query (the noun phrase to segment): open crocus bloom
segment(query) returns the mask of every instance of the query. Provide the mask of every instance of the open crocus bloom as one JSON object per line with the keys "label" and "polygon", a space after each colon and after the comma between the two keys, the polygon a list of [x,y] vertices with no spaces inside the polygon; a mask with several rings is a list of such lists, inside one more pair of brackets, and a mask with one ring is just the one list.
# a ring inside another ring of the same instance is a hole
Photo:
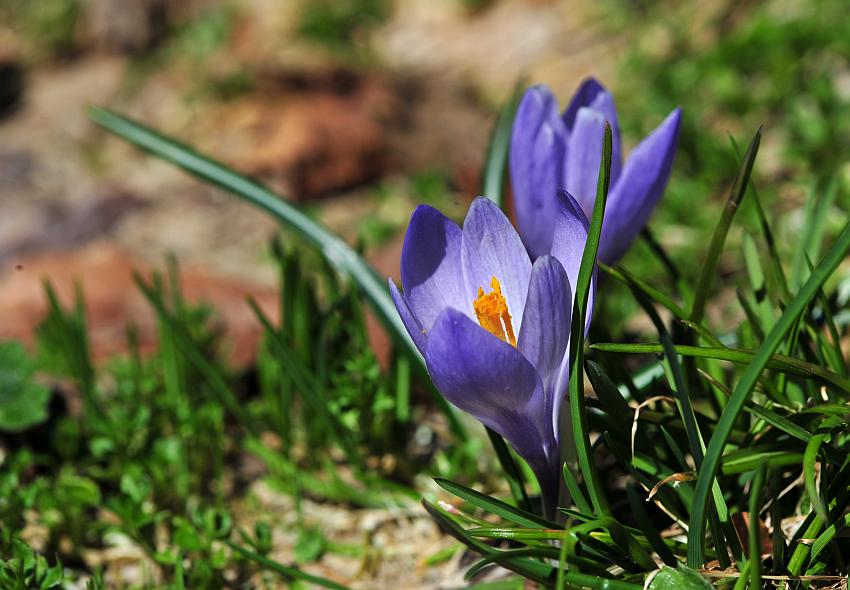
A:
{"label": "open crocus bloom", "polygon": [[510,150],[510,168],[518,226],[524,243],[533,257],[549,251],[554,231],[554,213],[558,206],[555,196],[562,188],[574,196],[590,219],[596,193],[605,121],[612,127],[612,156],[610,190],[599,247],[599,260],[611,264],[618,260],[647,222],[669,179],[680,127],[680,109],[676,109],[634,149],[623,167],[617,115],[612,95],[594,79],[587,79],[579,88],[566,110],[560,114],[556,97],[544,86],[536,86],[527,90],[519,106],[513,128]]}
{"label": "open crocus bloom", "polygon": [[470,207],[462,228],[433,208],[420,205],[413,214],[402,250],[401,271],[404,296],[390,280],[390,289],[401,319],[426,361],[433,383],[446,399],[504,437],[535,471],[549,509],[556,504],[560,471],[557,420],[559,407],[568,383],[568,348],[572,308],[572,294],[587,236],[587,220],[576,202],[567,194],[560,195],[554,215],[554,236],[548,251],[532,261],[516,231],[501,210],[490,201],[479,196]]}

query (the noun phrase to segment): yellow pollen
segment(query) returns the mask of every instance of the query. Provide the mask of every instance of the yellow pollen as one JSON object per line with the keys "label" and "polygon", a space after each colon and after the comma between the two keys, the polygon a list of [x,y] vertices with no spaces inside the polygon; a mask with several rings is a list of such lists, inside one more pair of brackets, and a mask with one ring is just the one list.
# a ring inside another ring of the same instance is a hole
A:
{"label": "yellow pollen", "polygon": [[483,288],[479,287],[477,297],[473,302],[474,311],[481,326],[501,340],[516,347],[516,340],[506,300],[502,294],[499,281],[493,275],[490,285],[492,290],[489,294],[484,292]]}

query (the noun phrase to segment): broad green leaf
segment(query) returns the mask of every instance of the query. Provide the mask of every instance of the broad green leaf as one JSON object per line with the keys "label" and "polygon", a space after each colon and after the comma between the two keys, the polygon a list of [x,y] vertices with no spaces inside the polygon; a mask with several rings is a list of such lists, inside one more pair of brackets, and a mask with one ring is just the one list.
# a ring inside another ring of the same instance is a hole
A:
{"label": "broad green leaf", "polygon": [[697,572],[681,564],[676,568],[665,566],[652,578],[646,590],[713,590],[711,584],[707,581]]}

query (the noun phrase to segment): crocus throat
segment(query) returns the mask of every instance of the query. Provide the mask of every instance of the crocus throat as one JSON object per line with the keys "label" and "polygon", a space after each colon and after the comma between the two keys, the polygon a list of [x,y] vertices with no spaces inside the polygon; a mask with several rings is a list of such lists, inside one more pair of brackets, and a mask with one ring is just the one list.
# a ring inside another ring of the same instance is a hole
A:
{"label": "crocus throat", "polygon": [[479,287],[477,297],[473,302],[474,311],[481,326],[499,339],[516,347],[516,340],[510,315],[508,311],[507,303],[501,292],[500,284],[497,278],[493,275],[490,285],[492,291],[486,294],[483,288]]}

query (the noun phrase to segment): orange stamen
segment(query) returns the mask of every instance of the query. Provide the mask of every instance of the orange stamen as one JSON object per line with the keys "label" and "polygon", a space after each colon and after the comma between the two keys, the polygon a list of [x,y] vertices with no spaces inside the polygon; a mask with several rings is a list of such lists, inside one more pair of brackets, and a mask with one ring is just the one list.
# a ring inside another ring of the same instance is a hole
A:
{"label": "orange stamen", "polygon": [[486,294],[483,289],[479,287],[477,298],[473,302],[474,312],[481,326],[499,339],[516,347],[516,341],[511,320],[511,316],[508,311],[507,302],[502,294],[499,281],[493,275],[490,285],[492,291]]}

